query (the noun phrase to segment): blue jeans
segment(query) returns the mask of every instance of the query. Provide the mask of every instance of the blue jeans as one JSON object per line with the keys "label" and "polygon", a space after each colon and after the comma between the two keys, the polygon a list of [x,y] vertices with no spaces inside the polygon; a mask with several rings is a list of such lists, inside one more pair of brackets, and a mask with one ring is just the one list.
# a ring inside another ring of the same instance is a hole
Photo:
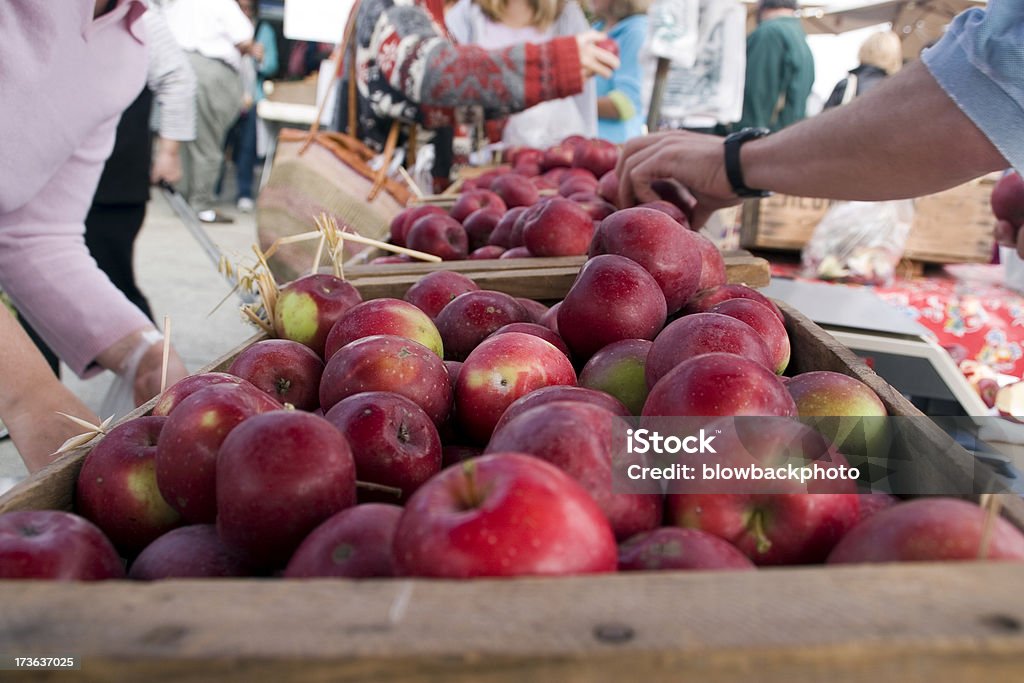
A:
{"label": "blue jeans", "polygon": [[237,123],[237,137],[234,142],[233,160],[236,168],[237,199],[246,198],[253,199],[254,171],[257,159],[257,116],[255,106],[242,113]]}

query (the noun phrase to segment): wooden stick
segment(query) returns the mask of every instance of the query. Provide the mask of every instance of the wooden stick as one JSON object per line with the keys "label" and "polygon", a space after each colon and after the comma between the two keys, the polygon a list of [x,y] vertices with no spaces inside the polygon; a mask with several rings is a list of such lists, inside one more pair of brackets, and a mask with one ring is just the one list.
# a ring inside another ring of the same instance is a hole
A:
{"label": "wooden stick", "polygon": [[318,272],[324,248],[326,244],[326,235],[322,234],[319,241],[312,265],[311,274],[315,274]]}
{"label": "wooden stick", "polygon": [[395,496],[396,498],[402,496],[402,490],[399,488],[356,480],[356,487],[369,491],[381,492],[390,494]]}
{"label": "wooden stick", "polygon": [[420,198],[424,196],[423,192],[415,181],[403,166],[398,166],[398,172],[403,178],[412,193],[418,198]]}
{"label": "wooden stick", "polygon": [[399,131],[400,126],[395,122],[391,127],[388,134],[383,152],[383,157],[381,166],[378,170],[372,187],[367,197],[367,201],[373,201],[379,193],[383,186],[387,177],[387,173],[396,148]]}
{"label": "wooden stick", "polygon": [[397,246],[386,242],[365,237],[356,233],[340,232],[341,239],[377,247],[383,250],[406,255],[427,262],[438,263],[443,260],[438,256],[419,251]]}
{"label": "wooden stick", "polygon": [[1000,495],[990,494],[984,494],[981,498],[980,503],[986,511],[986,515],[979,545],[978,559],[981,560],[987,559],[988,551],[996,519],[998,518],[1002,502]]}
{"label": "wooden stick", "polygon": [[431,195],[426,195],[418,196],[413,198],[414,203],[421,204],[443,204],[452,202],[457,198],[453,195],[439,194],[433,194]]}
{"label": "wooden stick", "polygon": [[171,330],[171,320],[169,315],[164,315],[163,345],[160,390],[161,395],[167,387],[167,378],[169,361]]}
{"label": "wooden stick", "polygon": [[463,177],[458,177],[453,183],[446,188],[439,196],[444,196],[453,197],[457,195],[466,179]]}

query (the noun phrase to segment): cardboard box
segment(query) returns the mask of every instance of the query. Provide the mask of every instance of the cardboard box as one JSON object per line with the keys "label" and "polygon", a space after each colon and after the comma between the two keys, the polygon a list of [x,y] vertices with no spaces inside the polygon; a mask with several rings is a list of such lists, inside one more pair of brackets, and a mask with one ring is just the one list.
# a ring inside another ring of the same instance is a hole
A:
{"label": "cardboard box", "polygon": [[[998,176],[989,175],[939,193],[924,196],[915,200],[915,217],[904,255],[908,259],[929,263],[986,263],[990,261],[994,242],[992,231],[994,223],[989,201],[993,185]],[[741,248],[792,251],[799,251],[810,238],[816,226],[831,205],[833,200],[808,198],[777,194],[764,199],[747,201],[742,208],[740,242]]]}

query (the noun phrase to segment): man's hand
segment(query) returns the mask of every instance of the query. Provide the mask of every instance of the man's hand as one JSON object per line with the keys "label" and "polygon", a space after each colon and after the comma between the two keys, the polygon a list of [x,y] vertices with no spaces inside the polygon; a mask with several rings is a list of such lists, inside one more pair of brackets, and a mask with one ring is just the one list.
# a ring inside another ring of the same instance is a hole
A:
{"label": "man's hand", "polygon": [[597,46],[597,42],[606,38],[605,34],[595,31],[587,31],[576,36],[582,70],[584,79],[597,75],[609,78],[612,72],[620,66],[619,58],[611,52]]}
{"label": "man's hand", "polygon": [[616,170],[620,180],[619,197],[624,207],[660,199],[673,199],[659,194],[659,186],[669,185],[663,181],[672,181],[690,194],[695,202],[691,224],[694,229],[701,228],[714,211],[740,203],[741,199],[734,194],[725,173],[723,142],[720,137],[681,131],[667,131],[632,139],[625,145]]}
{"label": "man's hand", "polygon": [[182,180],[182,168],[178,142],[160,137],[157,144],[157,149],[155,153],[151,170],[151,184],[159,184],[162,180],[172,185]]}
{"label": "man's hand", "polygon": [[257,42],[253,41],[250,52],[251,55],[258,65],[263,61],[265,54],[265,49],[262,43]]}

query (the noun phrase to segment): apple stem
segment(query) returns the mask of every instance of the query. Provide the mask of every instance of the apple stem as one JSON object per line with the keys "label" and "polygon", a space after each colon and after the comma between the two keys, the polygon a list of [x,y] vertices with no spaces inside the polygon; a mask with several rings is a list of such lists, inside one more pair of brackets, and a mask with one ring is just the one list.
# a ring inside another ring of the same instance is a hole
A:
{"label": "apple stem", "polygon": [[369,491],[381,492],[390,494],[398,498],[402,496],[402,491],[400,488],[356,480],[356,487]]}
{"label": "apple stem", "polygon": [[465,493],[463,500],[464,509],[468,510],[478,508],[483,502],[483,496],[477,485],[475,477],[476,469],[475,463],[471,461],[463,461],[462,467],[466,482]]}
{"label": "apple stem", "polygon": [[764,516],[762,511],[756,510],[753,514],[751,520],[750,529],[755,538],[757,552],[762,554],[768,552],[773,544],[767,536],[764,529]]}

